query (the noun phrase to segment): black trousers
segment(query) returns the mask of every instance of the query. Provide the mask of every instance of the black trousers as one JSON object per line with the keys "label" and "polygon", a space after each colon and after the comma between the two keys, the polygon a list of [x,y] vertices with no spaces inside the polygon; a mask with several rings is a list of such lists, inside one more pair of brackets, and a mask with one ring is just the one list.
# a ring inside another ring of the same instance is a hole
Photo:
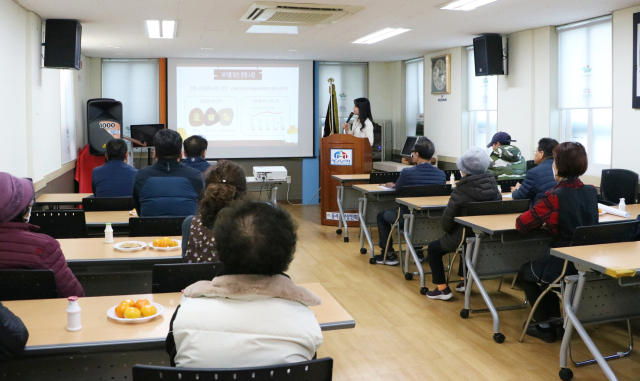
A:
{"label": "black trousers", "polygon": [[[428,255],[428,260],[432,273],[432,282],[437,285],[446,283],[446,276],[444,266],[441,258],[451,252],[443,250],[439,239],[430,243],[427,249]],[[458,271],[458,275],[463,278],[463,258],[460,258],[460,263]]]}
{"label": "black trousers", "polygon": [[[537,276],[534,273],[534,262],[529,262],[522,266],[518,275],[518,281],[520,282],[531,307],[534,305],[544,290],[548,287],[548,283],[541,283]],[[543,297],[533,315],[533,320],[537,322],[541,322],[560,317],[561,315],[558,296],[553,292],[550,291]]]}

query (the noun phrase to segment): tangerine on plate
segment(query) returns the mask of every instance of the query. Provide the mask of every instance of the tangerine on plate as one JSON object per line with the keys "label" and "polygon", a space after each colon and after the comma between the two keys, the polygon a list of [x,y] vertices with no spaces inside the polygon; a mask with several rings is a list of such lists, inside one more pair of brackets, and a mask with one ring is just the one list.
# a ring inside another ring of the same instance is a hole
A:
{"label": "tangerine on plate", "polygon": [[156,247],[160,247],[161,241],[163,240],[159,239],[155,239],[153,242],[153,246]]}
{"label": "tangerine on plate", "polygon": [[123,302],[115,308],[115,315],[119,318],[124,318],[124,311],[128,308],[130,307],[128,303]]}
{"label": "tangerine on plate", "polygon": [[168,247],[176,247],[180,244],[177,241],[173,240],[172,239],[168,245]]}
{"label": "tangerine on plate", "polygon": [[141,313],[143,317],[147,317],[155,315],[157,312],[157,311],[156,307],[150,304],[146,304],[148,305],[144,305],[141,310]]}
{"label": "tangerine on plate", "polygon": [[143,306],[150,304],[150,302],[148,300],[144,299],[140,299],[136,302],[135,307],[141,310]]}
{"label": "tangerine on plate", "polygon": [[131,299],[127,299],[121,302],[121,304],[127,303],[125,304],[127,304],[131,307],[135,307],[136,302]]}
{"label": "tangerine on plate", "polygon": [[141,310],[135,307],[130,307],[124,310],[124,318],[129,319],[141,318]]}

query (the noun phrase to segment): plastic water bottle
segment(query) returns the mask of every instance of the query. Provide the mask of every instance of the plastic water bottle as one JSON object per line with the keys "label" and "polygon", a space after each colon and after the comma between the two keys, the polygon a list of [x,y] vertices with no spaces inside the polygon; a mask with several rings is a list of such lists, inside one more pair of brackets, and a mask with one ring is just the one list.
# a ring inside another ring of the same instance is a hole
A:
{"label": "plastic water bottle", "polygon": [[624,212],[626,208],[625,200],[624,198],[620,198],[619,206],[618,208],[619,210]]}
{"label": "plastic water bottle", "polygon": [[451,173],[450,178],[450,183],[452,188],[455,188],[456,184],[455,183],[455,177],[453,173]]}
{"label": "plastic water bottle", "polygon": [[75,296],[68,297],[69,304],[66,310],[68,323],[67,330],[73,332],[78,331],[82,329],[81,320],[81,309],[78,303],[78,298],[79,297]]}
{"label": "plastic water bottle", "polygon": [[105,243],[113,243],[113,230],[111,224],[112,223],[106,223],[105,231]]}

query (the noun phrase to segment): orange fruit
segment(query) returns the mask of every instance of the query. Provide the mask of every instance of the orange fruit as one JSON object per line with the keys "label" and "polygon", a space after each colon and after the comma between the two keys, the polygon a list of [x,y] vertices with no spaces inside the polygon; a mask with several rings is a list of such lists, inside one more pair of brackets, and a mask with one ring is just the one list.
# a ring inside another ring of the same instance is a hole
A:
{"label": "orange fruit", "polygon": [[124,318],[129,319],[141,318],[141,313],[140,309],[134,307],[130,307],[124,310]]}
{"label": "orange fruit", "polygon": [[122,300],[121,304],[127,304],[131,307],[135,307],[135,301],[134,301],[131,299],[127,299],[123,301]]}
{"label": "orange fruit", "polygon": [[168,246],[171,247],[176,247],[178,246],[178,242],[174,240],[171,240]]}
{"label": "orange fruit", "polygon": [[146,304],[148,305],[144,305],[141,310],[141,313],[143,317],[147,317],[155,315],[157,312],[157,311],[156,307],[150,304]]}
{"label": "orange fruit", "polygon": [[145,299],[141,299],[136,302],[135,307],[141,310],[143,306],[150,304],[151,303],[147,300]]}
{"label": "orange fruit", "polygon": [[119,318],[124,318],[124,312],[127,308],[131,307],[127,303],[123,302],[115,308],[115,315]]}
{"label": "orange fruit", "polygon": [[156,247],[160,247],[161,241],[163,240],[159,239],[155,239],[153,242],[153,246]]}

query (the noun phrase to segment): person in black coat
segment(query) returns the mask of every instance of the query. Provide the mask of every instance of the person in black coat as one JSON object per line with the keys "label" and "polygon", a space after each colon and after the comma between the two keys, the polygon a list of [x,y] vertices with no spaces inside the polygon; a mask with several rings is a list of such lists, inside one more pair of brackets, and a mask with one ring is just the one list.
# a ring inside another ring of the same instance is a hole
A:
{"label": "person in black coat", "polygon": [[[433,283],[437,285],[436,289],[426,293],[428,298],[433,299],[447,300],[452,297],[452,293],[446,283],[445,269],[441,258],[448,253],[455,252],[462,243],[465,237],[463,226],[455,222],[454,217],[465,216],[467,205],[471,202],[494,201],[501,201],[502,197],[494,175],[486,173],[491,161],[489,157],[483,149],[475,147],[469,150],[457,160],[457,165],[463,177],[456,185],[452,192],[451,197],[445,210],[441,225],[446,234],[438,240],[430,243],[427,250],[429,263],[431,268]],[[456,288],[459,292],[464,292],[464,282],[460,282]],[[463,276],[461,259],[458,275]]]}
{"label": "person in black coat", "polygon": [[0,362],[9,360],[14,356],[22,352],[26,345],[29,335],[27,329],[21,320],[8,309],[0,303]]}

